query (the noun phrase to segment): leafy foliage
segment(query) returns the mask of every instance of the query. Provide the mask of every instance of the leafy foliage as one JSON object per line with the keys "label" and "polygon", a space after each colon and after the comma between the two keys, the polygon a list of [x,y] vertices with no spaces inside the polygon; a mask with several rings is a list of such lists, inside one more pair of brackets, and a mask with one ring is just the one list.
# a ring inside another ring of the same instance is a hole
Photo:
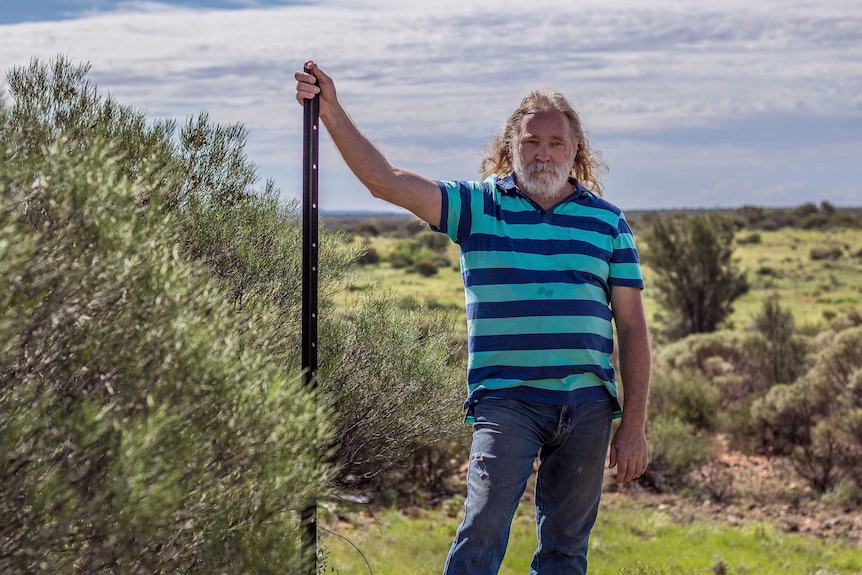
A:
{"label": "leafy foliage", "polygon": [[[281,573],[294,570],[298,559],[297,509],[328,491],[331,479],[364,472],[373,460],[382,473],[402,462],[379,457],[405,458],[410,448],[453,431],[446,403],[459,386],[458,369],[448,363],[447,323],[404,312],[374,322],[382,310],[397,308],[392,299],[358,307],[349,318],[338,316],[328,298],[348,275],[352,256],[339,234],[321,233],[321,341],[332,341],[322,349],[318,399],[304,388],[299,364],[300,232],[294,205],[281,203],[272,182],[256,190],[256,168],[244,156],[245,130],[240,126],[219,126],[202,113],[178,131],[174,122],[148,122],[143,114],[101,97],[86,78],[89,69],[60,58],[47,65],[37,61],[8,73],[12,106],[0,103],[0,512],[0,571],[68,573]],[[359,388],[342,396],[343,383],[352,367]],[[374,414],[356,426],[356,414]],[[360,368],[345,361],[367,357]],[[426,400],[440,401],[427,410]]]}
{"label": "leafy foliage", "polygon": [[[764,443],[758,439],[761,435],[758,425],[751,415],[751,406],[769,392],[776,383],[776,360],[784,367],[786,348],[779,341],[783,341],[796,353],[787,369],[799,374],[806,368],[809,342],[790,331],[790,337],[777,341],[765,337],[761,330],[735,331],[723,330],[705,334],[694,334],[664,347],[659,352],[654,371],[651,405],[654,413],[674,415],[700,427],[706,422],[716,431],[724,432],[735,447],[748,451],[763,450]],[[773,323],[763,316],[757,316],[754,323],[764,330]],[[716,410],[702,411],[710,405]],[[784,328],[793,322],[784,322]]]}
{"label": "leafy foliage", "polygon": [[658,374],[651,383],[650,396],[651,411],[657,414],[672,416],[693,426],[699,430],[712,430],[714,426],[721,400],[721,392],[702,372],[690,371],[677,371],[668,373]]}
{"label": "leafy foliage", "polygon": [[[181,258],[172,218],[159,210],[161,177],[144,171],[133,182],[125,177],[117,150],[103,138],[93,138],[83,150],[61,141],[41,150],[37,162],[15,162],[19,149],[4,150],[0,269],[2,291],[0,431],[2,438],[2,570],[16,572],[87,573],[234,572],[279,572],[297,560],[291,511],[314,496],[328,475],[316,452],[326,436],[326,417],[303,387],[297,370],[287,374],[271,363],[258,345],[275,337],[265,321],[254,321],[228,304],[226,297],[201,266]],[[4,129],[3,142],[15,141]]]}
{"label": "leafy foliage", "polygon": [[451,343],[452,319],[450,314],[416,313],[393,304],[392,296],[384,293],[368,296],[346,311],[343,319],[327,328],[328,337],[323,341],[326,360],[321,366],[321,383],[324,393],[334,398],[340,432],[335,458],[348,472],[339,478],[344,486],[359,486],[373,482],[382,487],[387,487],[386,472],[420,446],[455,436],[464,427],[458,410],[454,408],[463,392],[463,371],[453,368],[450,359],[455,350]]}
{"label": "leafy foliage", "polygon": [[775,453],[792,454],[799,471],[816,491],[823,492],[836,485],[839,480],[846,477],[856,481],[860,478],[858,458],[862,445],[858,431],[858,410],[862,409],[862,394],[860,390],[862,379],[862,327],[853,327],[834,334],[809,371],[795,383],[775,386],[764,398],[753,405],[752,413],[765,443]]}
{"label": "leafy foliage", "polygon": [[665,334],[672,339],[678,339],[690,334],[715,331],[732,310],[733,301],[748,291],[748,282],[733,260],[734,223],[731,219],[716,215],[685,218],[658,218],[645,235],[646,243],[643,259],[656,273],[655,286],[658,293],[657,299],[667,314],[665,321]]}
{"label": "leafy foliage", "polygon": [[650,464],[640,481],[661,492],[669,491],[683,484],[688,471],[708,460],[710,451],[709,442],[705,437],[698,435],[695,426],[677,417],[668,415],[660,415],[651,419],[649,432],[650,450]]}

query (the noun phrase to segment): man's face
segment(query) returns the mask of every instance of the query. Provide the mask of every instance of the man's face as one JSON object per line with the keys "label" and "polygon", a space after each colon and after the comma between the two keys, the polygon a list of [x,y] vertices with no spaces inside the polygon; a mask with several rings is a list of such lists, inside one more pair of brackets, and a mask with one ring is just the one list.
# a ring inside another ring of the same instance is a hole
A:
{"label": "man's face", "polygon": [[569,120],[561,111],[545,111],[525,115],[521,123],[520,135],[512,152],[515,174],[519,185],[524,192],[537,199],[552,198],[568,194],[571,190],[567,183],[576,155],[576,145],[572,138]]}

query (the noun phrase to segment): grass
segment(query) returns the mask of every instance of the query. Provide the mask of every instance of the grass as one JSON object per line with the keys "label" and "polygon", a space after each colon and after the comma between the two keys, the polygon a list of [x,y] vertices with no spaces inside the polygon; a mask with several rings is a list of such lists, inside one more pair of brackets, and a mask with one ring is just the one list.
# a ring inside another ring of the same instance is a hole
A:
{"label": "grass", "polygon": [[380,289],[390,289],[408,305],[410,301],[423,302],[433,307],[447,307],[464,311],[464,292],[459,266],[458,247],[451,243],[446,253],[451,265],[439,268],[436,274],[426,277],[414,272],[410,272],[403,268],[396,269],[391,267],[386,259],[398,241],[404,241],[392,238],[376,237],[371,239],[370,244],[384,259],[380,263],[363,266],[357,266],[355,279],[349,287],[335,303],[342,306],[371,290]]}
{"label": "grass", "polygon": [[[591,538],[589,557],[591,575],[605,575],[625,573],[712,573],[774,575],[846,575],[862,573],[862,549],[814,540],[803,535],[778,533],[768,525],[754,522],[739,527],[700,519],[682,526],[661,510],[637,507],[630,498],[606,496]],[[344,540],[330,535],[323,538],[329,551],[327,572],[343,575],[391,575],[405,573],[419,575],[440,573],[459,520],[452,512],[452,505],[438,510],[419,511],[413,519],[396,510],[383,511],[373,522],[366,517],[338,529],[338,533],[353,542],[367,558],[370,568],[356,549]],[[509,548],[500,575],[527,574],[535,543],[532,508],[522,505],[513,524]]]}
{"label": "grass", "polygon": [[[842,314],[849,307],[862,308],[862,288],[858,280],[862,271],[862,258],[856,256],[862,249],[862,229],[844,229],[825,231],[783,229],[771,232],[760,232],[761,243],[738,245],[736,251],[742,269],[746,270],[752,287],[750,292],[738,300],[731,321],[740,326],[747,326],[759,311],[763,298],[770,292],[778,292],[784,305],[789,305],[799,326],[822,323]],[[812,252],[839,249],[843,254],[836,260],[812,259]],[[749,235],[744,231],[740,237]]]}

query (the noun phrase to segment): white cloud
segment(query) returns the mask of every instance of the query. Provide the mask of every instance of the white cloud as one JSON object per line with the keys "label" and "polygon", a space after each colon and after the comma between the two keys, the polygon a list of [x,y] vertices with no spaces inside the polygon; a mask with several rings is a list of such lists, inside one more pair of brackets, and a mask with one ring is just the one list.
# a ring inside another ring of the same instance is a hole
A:
{"label": "white cloud", "polygon": [[[856,157],[862,157],[862,4],[854,0],[790,1],[585,0],[565,5],[556,0],[489,0],[465,1],[331,0],[316,4],[226,11],[178,9],[155,3],[125,4],[122,11],[60,22],[0,26],[0,68],[25,64],[33,57],[50,58],[60,53],[93,64],[92,80],[123,102],[149,111],[151,117],[185,117],[206,109],[217,122],[243,122],[250,130],[249,151],[265,178],[272,174],[285,192],[295,191],[299,181],[301,110],[293,99],[293,73],[307,57],[314,58],[335,78],[342,99],[360,126],[394,162],[432,177],[467,178],[475,176],[479,150],[529,88],[556,87],[570,96],[609,162],[608,197],[624,205],[668,207],[667,201],[710,204],[720,197],[723,205],[797,203],[808,201],[804,189],[835,195],[834,203],[862,203]],[[324,209],[345,204],[379,208],[348,175],[335,151],[324,152],[321,166],[337,189],[322,191]],[[799,166],[815,156],[831,168],[827,176],[807,176]],[[751,187],[723,186],[719,197],[714,188],[722,179],[751,181]],[[741,156],[751,177],[739,176]]]}

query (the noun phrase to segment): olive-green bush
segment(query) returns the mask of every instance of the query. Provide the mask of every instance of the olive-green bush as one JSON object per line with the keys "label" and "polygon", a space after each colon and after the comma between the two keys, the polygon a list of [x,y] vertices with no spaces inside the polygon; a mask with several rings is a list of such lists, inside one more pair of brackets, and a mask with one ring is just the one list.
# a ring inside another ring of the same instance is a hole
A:
{"label": "olive-green bush", "polygon": [[29,156],[17,146],[15,129],[6,115],[2,128],[2,182],[0,206],[0,466],[0,571],[36,573],[280,573],[298,561],[295,510],[321,493],[329,473],[317,454],[330,435],[327,415],[303,387],[298,368],[287,371],[266,356],[267,343],[276,339],[272,306],[259,308],[256,317],[231,305],[228,296],[202,264],[183,258],[174,217],[161,209],[166,174],[143,165],[134,180],[124,173],[122,152],[107,138],[89,137],[85,147],[60,138]]}
{"label": "olive-green bush", "polygon": [[818,343],[822,346],[811,369],[794,383],[774,386],[764,397],[753,404],[751,414],[764,446],[773,453],[792,456],[800,473],[817,492],[825,492],[844,479],[851,479],[860,485],[859,458],[862,447],[858,410],[862,408],[862,327],[853,327],[827,334]]}
{"label": "olive-green bush", "polygon": [[693,426],[697,429],[709,431],[714,429],[721,401],[721,392],[702,372],[690,371],[675,371],[667,373],[658,373],[652,379],[650,393],[650,414],[655,415],[672,416]]}
{"label": "olive-green bush", "polygon": [[296,571],[299,551],[297,510],[375,464],[378,475],[408,463],[410,450],[455,432],[463,372],[449,361],[451,330],[448,320],[399,310],[394,298],[383,295],[342,315],[330,300],[349,277],[354,255],[340,235],[322,230],[320,245],[320,368],[316,395],[305,388],[300,364],[301,236],[296,204],[284,203],[271,181],[258,189],[255,166],[245,157],[245,128],[215,124],[203,113],[178,129],[175,122],[149,121],[144,114],[102,96],[87,79],[88,69],[61,57],[47,64],[37,61],[8,73],[11,104],[0,102],[0,517],[0,572],[57,573],[280,573]]}
{"label": "olive-green bush", "polygon": [[685,484],[688,472],[697,466],[706,462],[710,454],[710,443],[706,437],[699,435],[695,426],[674,416],[659,415],[650,419],[648,434],[650,449],[650,460],[649,467],[640,480],[660,492],[671,491]]}

